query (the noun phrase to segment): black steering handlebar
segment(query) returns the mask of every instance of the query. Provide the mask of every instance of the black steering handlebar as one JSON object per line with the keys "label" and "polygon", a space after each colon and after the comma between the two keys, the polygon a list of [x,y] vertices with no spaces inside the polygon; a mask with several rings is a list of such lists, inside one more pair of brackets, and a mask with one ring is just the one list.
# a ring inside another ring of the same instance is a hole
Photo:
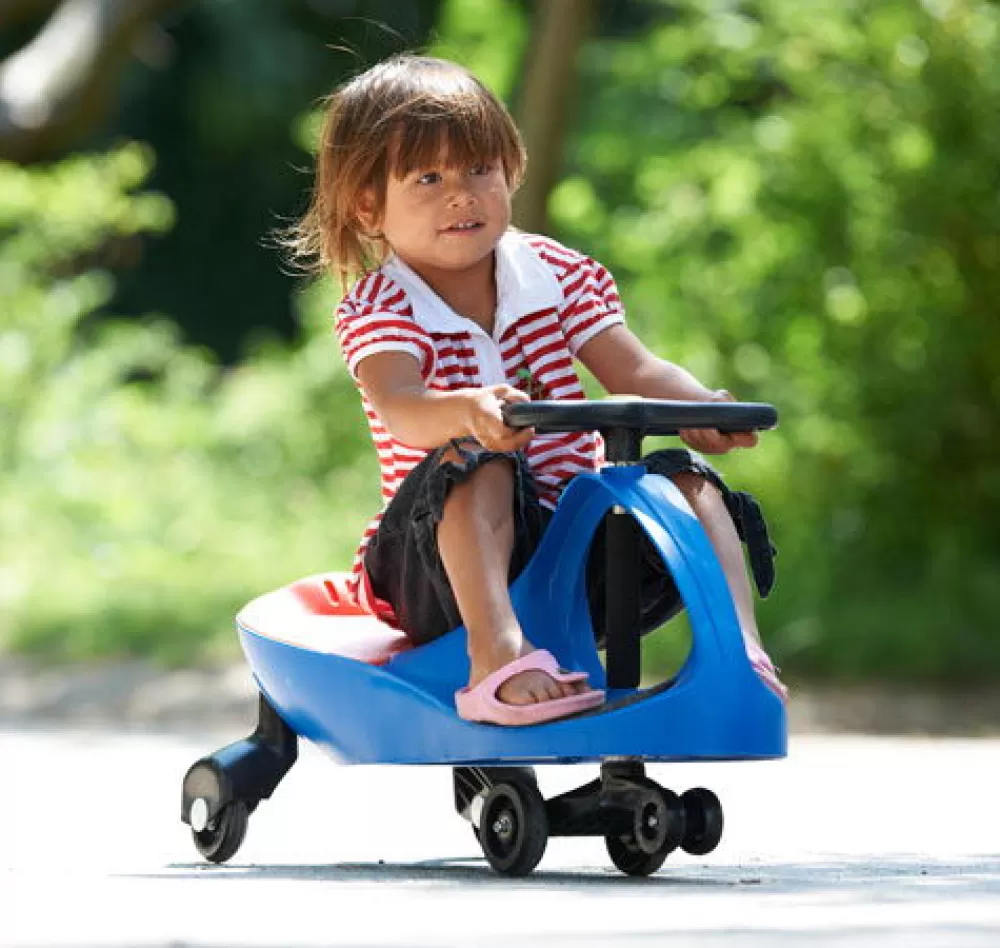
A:
{"label": "black steering handlebar", "polygon": [[620,462],[638,460],[641,438],[648,435],[675,435],[682,429],[709,428],[725,432],[736,432],[773,429],[777,426],[778,416],[775,406],[763,403],[674,401],[634,397],[593,400],[538,401],[506,404],[502,410],[504,421],[511,428],[533,427],[540,433],[598,430],[606,437],[609,461]]}
{"label": "black steering handlebar", "polygon": [[507,404],[503,408],[504,423],[513,428],[534,427],[540,432],[559,432],[621,428],[635,429],[645,435],[675,435],[681,429],[708,428],[729,432],[772,429],[777,425],[777,411],[772,405],[761,403],[720,402],[695,402],[635,398],[580,401],[539,401]]}

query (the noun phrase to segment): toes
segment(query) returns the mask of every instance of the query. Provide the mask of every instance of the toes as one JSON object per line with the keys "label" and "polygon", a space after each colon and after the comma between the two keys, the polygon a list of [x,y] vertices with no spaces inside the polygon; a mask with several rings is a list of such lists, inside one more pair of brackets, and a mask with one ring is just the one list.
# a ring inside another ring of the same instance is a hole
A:
{"label": "toes", "polygon": [[590,692],[592,689],[587,681],[577,681],[575,682],[568,682],[560,683],[560,697],[570,697]]}
{"label": "toes", "polygon": [[581,682],[561,683],[561,693],[563,697],[570,697],[582,693],[585,689],[585,685]]}
{"label": "toes", "polygon": [[502,703],[516,705],[523,705],[532,703],[536,700],[533,696],[529,687],[525,687],[525,684],[519,680],[520,676],[516,676],[498,688],[497,697]]}
{"label": "toes", "polygon": [[531,697],[530,700],[536,703],[559,699],[568,695],[565,685],[543,673],[539,672],[532,675],[526,685]]}
{"label": "toes", "polygon": [[545,691],[547,700],[553,700],[558,699],[564,696],[562,688],[560,684],[554,680],[547,678]]}
{"label": "toes", "polygon": [[541,672],[524,672],[511,679],[500,688],[497,696],[502,702],[515,705],[524,705],[558,699],[584,693],[590,690],[585,682],[560,682]]}
{"label": "toes", "polygon": [[532,703],[541,703],[552,698],[551,690],[543,680],[533,684],[529,691]]}

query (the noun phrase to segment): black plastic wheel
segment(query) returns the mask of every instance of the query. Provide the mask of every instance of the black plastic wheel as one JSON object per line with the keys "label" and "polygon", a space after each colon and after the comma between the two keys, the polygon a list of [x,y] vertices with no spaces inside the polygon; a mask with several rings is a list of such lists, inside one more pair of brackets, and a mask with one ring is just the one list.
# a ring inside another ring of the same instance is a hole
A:
{"label": "black plastic wheel", "polygon": [[222,863],[228,860],[237,852],[245,837],[249,819],[249,809],[243,801],[235,800],[225,806],[207,826],[201,831],[192,830],[192,834],[197,851],[206,859],[215,863]]}
{"label": "black plastic wheel", "polygon": [[670,852],[664,851],[653,853],[643,852],[636,843],[634,836],[606,836],[605,841],[607,850],[613,864],[622,872],[631,876],[641,877],[650,875],[655,872],[663,865]]}
{"label": "black plastic wheel", "polygon": [[633,835],[640,849],[646,853],[672,852],[679,846],[684,836],[686,823],[684,807],[678,795],[645,776],[634,780],[647,791],[640,800],[635,812]]}
{"label": "black plastic wheel", "polygon": [[685,834],[685,808],[677,795],[648,778],[641,776],[629,779],[644,791],[640,796],[635,810],[633,825],[629,832],[623,835],[606,835],[605,840],[608,853],[613,863],[620,871],[633,876],[647,876],[660,869],[669,854],[677,848]]}
{"label": "black plastic wheel", "polygon": [[[540,793],[537,780],[537,776],[533,767],[505,767],[503,768],[479,768],[480,773],[486,777],[486,785],[483,789],[484,794],[488,792],[488,786],[492,783],[504,782],[517,787],[523,787],[526,793],[536,792]],[[477,842],[481,844],[480,829],[473,825],[472,829]],[[499,775],[501,771],[503,775],[502,782]]]}
{"label": "black plastic wheel", "polygon": [[486,858],[494,870],[503,875],[514,877],[527,875],[536,867],[545,851],[548,838],[548,823],[544,801],[536,786],[528,781],[498,783],[491,788],[484,799],[477,836]]}
{"label": "black plastic wheel", "polygon": [[718,845],[723,834],[724,822],[722,806],[717,796],[711,791],[705,788],[692,788],[683,793],[680,798],[684,807],[686,827],[680,846],[686,852],[693,855],[705,855],[713,851]]}

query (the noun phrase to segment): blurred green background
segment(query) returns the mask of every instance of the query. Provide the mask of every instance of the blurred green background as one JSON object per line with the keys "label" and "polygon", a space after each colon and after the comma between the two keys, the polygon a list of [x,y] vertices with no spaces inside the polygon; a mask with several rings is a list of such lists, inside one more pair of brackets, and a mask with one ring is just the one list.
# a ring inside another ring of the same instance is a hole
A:
{"label": "blurred green background", "polygon": [[[708,384],[779,405],[783,423],[753,451],[719,461],[730,480],[762,498],[780,551],[778,589],[758,610],[766,643],[791,680],[898,681],[940,686],[989,683],[1000,669],[1000,319],[1000,9],[984,0],[425,0],[403,4],[360,0],[6,0],[0,17],[0,647],[59,660],[144,655],[177,665],[235,656],[232,614],[249,598],[309,573],[348,567],[360,530],[379,504],[376,466],[356,396],[329,330],[338,288],[289,275],[268,235],[305,209],[319,96],[391,52],[424,48],[468,64],[508,101],[525,129],[533,159],[518,219],[596,256],[616,274],[632,326],[658,354],[686,365]],[[669,664],[677,636],[660,636],[653,659]]]}

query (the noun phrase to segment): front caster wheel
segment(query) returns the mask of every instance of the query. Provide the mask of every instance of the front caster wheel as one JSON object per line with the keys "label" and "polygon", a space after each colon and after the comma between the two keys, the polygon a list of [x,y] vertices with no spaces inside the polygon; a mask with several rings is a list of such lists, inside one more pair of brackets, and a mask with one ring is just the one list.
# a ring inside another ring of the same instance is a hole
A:
{"label": "front caster wheel", "polygon": [[506,876],[516,877],[528,875],[539,863],[546,847],[548,836],[548,822],[543,798],[535,785],[527,780],[513,783],[502,782],[493,786],[484,798],[477,835],[485,857],[495,871]]}
{"label": "front caster wheel", "polygon": [[200,831],[192,829],[193,840],[198,851],[205,859],[215,863],[223,863],[235,855],[243,841],[247,830],[249,818],[249,809],[242,800],[235,800],[228,804]]}
{"label": "front caster wheel", "polygon": [[724,823],[722,807],[718,797],[710,790],[703,788],[692,788],[683,793],[680,798],[684,807],[686,827],[680,846],[688,854],[701,856],[712,852],[719,844],[723,831]]}
{"label": "front caster wheel", "polygon": [[633,825],[626,834],[604,836],[607,850],[615,867],[629,876],[647,876],[660,869],[669,854],[678,847],[685,835],[685,808],[677,795],[648,778],[638,777],[631,780],[642,789],[633,812]]}

